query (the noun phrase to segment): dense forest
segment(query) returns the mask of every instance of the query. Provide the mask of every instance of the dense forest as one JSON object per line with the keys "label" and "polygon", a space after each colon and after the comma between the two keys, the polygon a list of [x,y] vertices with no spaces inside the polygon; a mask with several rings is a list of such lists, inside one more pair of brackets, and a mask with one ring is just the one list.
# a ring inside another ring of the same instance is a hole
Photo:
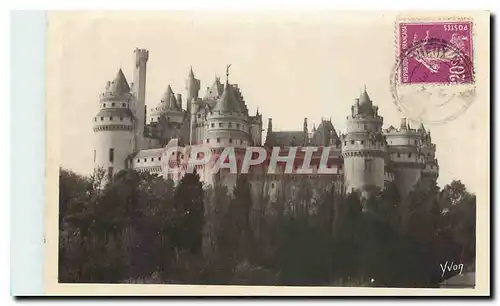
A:
{"label": "dense forest", "polygon": [[59,282],[100,283],[224,284],[261,285],[302,285],[413,287],[437,287],[438,283],[457,271],[444,273],[439,265],[448,262],[462,263],[466,269],[473,269],[475,260],[476,197],[459,181],[454,181],[440,189],[435,182],[429,184],[418,184],[407,198],[401,199],[394,184],[362,201],[357,193],[345,194],[341,191],[330,189],[321,197],[317,213],[291,216],[281,213],[266,216],[252,209],[250,197],[250,183],[245,175],[240,175],[232,193],[223,186],[204,187],[197,174],[186,174],[176,187],[173,182],[154,175],[128,170],[120,171],[108,184],[103,184],[104,171],[97,171],[87,178],[61,168],[60,173],[59,217]]}

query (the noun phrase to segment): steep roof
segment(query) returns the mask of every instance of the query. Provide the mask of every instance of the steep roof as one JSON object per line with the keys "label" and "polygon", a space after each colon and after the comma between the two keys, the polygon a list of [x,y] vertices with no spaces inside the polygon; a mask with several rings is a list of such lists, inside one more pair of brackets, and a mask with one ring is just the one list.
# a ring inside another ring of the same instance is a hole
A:
{"label": "steep roof", "polygon": [[207,90],[206,99],[214,99],[219,98],[222,94],[224,89],[224,85],[222,83],[221,85],[220,78],[218,77],[216,77],[211,87]]}
{"label": "steep roof", "polygon": [[300,146],[306,144],[306,134],[302,131],[279,131],[275,132],[272,132],[268,134],[269,139],[266,139],[266,142],[271,145],[278,146]]}
{"label": "steep roof", "polygon": [[322,121],[318,127],[314,132],[312,139],[312,144],[317,145],[321,145],[326,146],[330,144],[335,144],[335,143],[339,138],[337,133],[331,121],[323,120]]}
{"label": "steep roof", "polygon": [[241,112],[242,108],[239,101],[237,93],[235,91],[234,87],[226,83],[225,87],[224,85],[224,90],[213,110],[215,111],[224,112]]}
{"label": "steep roof", "polygon": [[367,115],[373,115],[373,104],[365,88],[361,95],[360,94],[359,103],[359,113]]}
{"label": "steep roof", "polygon": [[121,95],[126,94],[130,92],[130,88],[121,68],[120,68],[115,78],[109,85],[106,90],[107,93],[111,93],[117,95]]}
{"label": "steep roof", "polygon": [[170,110],[181,110],[178,104],[174,94],[170,85],[169,84],[161,99],[160,106],[162,108]]}
{"label": "steep roof", "polygon": [[190,67],[190,71],[188,77],[192,79],[194,79],[195,78],[192,67]]}

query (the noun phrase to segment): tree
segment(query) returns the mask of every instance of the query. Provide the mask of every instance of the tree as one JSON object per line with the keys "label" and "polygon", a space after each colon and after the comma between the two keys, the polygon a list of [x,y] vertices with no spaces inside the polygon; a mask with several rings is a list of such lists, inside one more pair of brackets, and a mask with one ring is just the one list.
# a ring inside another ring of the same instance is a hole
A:
{"label": "tree", "polygon": [[199,175],[196,173],[186,173],[175,190],[174,199],[174,205],[175,215],[173,239],[174,245],[180,249],[184,249],[196,255],[201,251],[203,235],[204,213],[203,190]]}

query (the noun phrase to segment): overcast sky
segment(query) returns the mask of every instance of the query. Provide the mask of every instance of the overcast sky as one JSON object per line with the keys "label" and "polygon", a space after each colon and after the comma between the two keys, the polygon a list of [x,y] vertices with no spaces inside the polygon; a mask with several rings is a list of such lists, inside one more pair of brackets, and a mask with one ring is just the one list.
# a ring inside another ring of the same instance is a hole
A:
{"label": "overcast sky", "polygon": [[[49,66],[49,74],[58,79],[54,102],[61,104],[61,166],[83,174],[91,173],[93,165],[93,140],[92,119],[98,111],[98,94],[104,90],[106,82],[114,78],[119,68],[123,69],[128,81],[132,82],[133,50],[137,47],[148,49],[150,53],[147,69],[146,103],[149,108],[156,105],[169,84],[175,93],[185,96],[184,83],[191,65],[196,77],[201,80],[201,97],[217,75],[225,79],[225,65],[231,64],[229,81],[239,85],[250,112],[254,114],[257,108],[262,113],[265,129],[268,117],[273,117],[273,129],[302,130],[303,117],[307,117],[311,128],[313,123],[319,124],[322,117],[331,118],[336,130],[345,131],[345,119],[355,98],[359,96],[364,85],[384,119],[384,127],[397,126],[404,115],[397,111],[390,93],[390,75],[395,62],[394,16],[378,13],[330,13],[299,15],[290,13],[244,14],[228,13],[194,13],[64,13],[50,18],[49,56],[57,57],[57,65]],[[484,122],[488,120],[488,92],[481,90],[476,100],[466,112],[456,119],[446,124],[430,126],[440,166],[439,182],[441,186],[456,178],[461,180],[474,192],[485,183],[485,164],[488,136]],[[484,89],[489,80],[478,78]]]}

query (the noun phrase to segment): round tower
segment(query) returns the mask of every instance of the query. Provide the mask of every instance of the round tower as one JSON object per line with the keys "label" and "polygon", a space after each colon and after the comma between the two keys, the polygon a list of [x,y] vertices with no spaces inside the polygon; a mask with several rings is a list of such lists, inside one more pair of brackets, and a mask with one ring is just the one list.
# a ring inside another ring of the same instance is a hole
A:
{"label": "round tower", "polygon": [[128,157],[133,153],[135,144],[134,133],[135,120],[130,108],[133,103],[134,95],[130,93],[130,88],[121,69],[120,69],[114,81],[107,83],[105,91],[99,96],[100,110],[93,119],[93,128],[95,136],[94,163],[94,168],[105,168],[109,180],[115,174],[121,170],[127,168]]}
{"label": "round tower", "polygon": [[381,189],[384,187],[384,175],[386,148],[385,140],[382,133],[383,118],[378,115],[378,107],[373,105],[365,89],[359,98],[355,99],[355,103],[351,108],[351,115],[347,117],[347,130],[342,141],[342,153],[344,160],[344,175],[347,192],[351,192],[357,190],[366,195],[369,192],[378,188]]}
{"label": "round tower", "polygon": [[422,141],[420,132],[415,129],[412,129],[408,123],[406,118],[402,118],[398,129],[391,127],[385,131],[388,148],[388,154],[394,169],[395,177],[395,181],[398,186],[400,193],[403,197],[407,196],[412,189],[419,180],[422,172],[425,166],[425,159],[424,154],[421,149]]}
{"label": "round tower", "polygon": [[249,145],[250,138],[249,133],[248,115],[239,100],[235,88],[227,82],[226,82],[223,93],[215,105],[210,111],[207,116],[207,130],[205,143],[213,147],[224,147],[228,146],[241,147],[245,147]]}
{"label": "round tower", "polygon": [[421,139],[421,153],[423,154],[425,162],[425,166],[422,172],[422,176],[428,179],[438,179],[439,167],[437,160],[435,156],[436,149],[436,145],[432,143],[431,135],[431,131],[426,131],[425,127],[421,124],[417,131],[419,132]]}
{"label": "round tower", "polygon": [[188,77],[186,80],[185,88],[187,93],[186,98],[186,104],[187,112],[191,114],[191,105],[192,101],[196,101],[198,98],[200,87],[200,80],[196,79],[193,72],[192,67],[191,68]]}

